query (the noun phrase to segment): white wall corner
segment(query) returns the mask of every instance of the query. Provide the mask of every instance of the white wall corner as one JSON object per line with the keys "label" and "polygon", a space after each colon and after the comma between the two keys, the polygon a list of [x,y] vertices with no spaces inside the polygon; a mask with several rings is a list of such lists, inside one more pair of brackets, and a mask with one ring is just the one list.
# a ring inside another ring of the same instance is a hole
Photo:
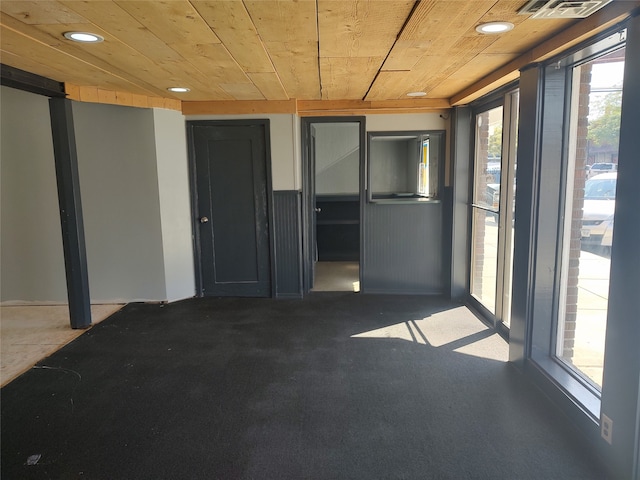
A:
{"label": "white wall corner", "polygon": [[171,302],[195,296],[195,280],[190,195],[189,172],[185,124],[185,118],[180,112],[162,109],[153,109],[155,143],[157,166],[163,254],[167,300]]}

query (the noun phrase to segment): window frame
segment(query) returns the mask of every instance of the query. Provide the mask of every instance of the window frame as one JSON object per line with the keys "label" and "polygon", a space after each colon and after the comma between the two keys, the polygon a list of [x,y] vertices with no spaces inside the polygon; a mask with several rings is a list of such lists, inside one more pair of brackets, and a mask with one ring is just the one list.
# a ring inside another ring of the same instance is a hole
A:
{"label": "window frame", "polygon": [[[550,60],[540,65],[542,80],[542,109],[540,129],[541,133],[537,171],[538,182],[534,200],[536,207],[533,257],[535,268],[533,281],[536,294],[532,300],[529,343],[529,361],[554,383],[564,395],[568,396],[592,422],[599,422],[601,406],[601,391],[592,382],[557,355],[559,324],[563,319],[563,276],[567,259],[564,253],[567,232],[564,217],[570,202],[568,198],[572,185],[574,163],[569,159],[572,146],[571,117],[575,83],[573,76],[574,68],[626,46],[626,37],[621,33],[625,27],[617,27],[594,39],[588,44]],[[557,211],[556,217],[547,213]],[[541,247],[553,245],[552,249]],[[558,157],[560,162],[553,163]]]}

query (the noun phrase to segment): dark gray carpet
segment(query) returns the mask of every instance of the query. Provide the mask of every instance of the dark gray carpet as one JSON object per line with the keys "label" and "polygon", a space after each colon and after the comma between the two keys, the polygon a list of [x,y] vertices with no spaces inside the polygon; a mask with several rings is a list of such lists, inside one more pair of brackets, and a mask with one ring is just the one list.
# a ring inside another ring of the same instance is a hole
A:
{"label": "dark gray carpet", "polygon": [[[466,309],[437,298],[346,294],[314,294],[304,300],[236,299],[195,299],[165,306],[131,304],[2,389],[2,479],[559,479],[603,479],[605,475],[579,434],[514,368],[505,363],[507,344],[477,321]],[[351,336],[381,329],[360,338]]]}

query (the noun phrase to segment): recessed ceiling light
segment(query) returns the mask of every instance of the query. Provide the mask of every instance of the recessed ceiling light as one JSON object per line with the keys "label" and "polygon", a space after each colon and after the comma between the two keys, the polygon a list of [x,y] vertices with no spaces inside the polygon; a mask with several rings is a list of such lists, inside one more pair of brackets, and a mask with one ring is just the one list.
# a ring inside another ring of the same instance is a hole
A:
{"label": "recessed ceiling light", "polygon": [[170,87],[166,89],[168,90],[176,93],[185,93],[190,91],[190,89],[185,87]]}
{"label": "recessed ceiling light", "polygon": [[104,41],[103,37],[99,35],[87,32],[65,32],[64,37],[70,40],[78,42],[87,43],[98,43]]}
{"label": "recessed ceiling light", "polygon": [[423,97],[427,95],[427,93],[422,91],[417,91],[415,92],[410,92],[406,94],[407,96],[412,97]]}
{"label": "recessed ceiling light", "polygon": [[514,28],[514,24],[507,22],[488,22],[490,23],[485,23],[477,26],[476,29],[477,32],[485,34],[492,34],[503,33],[511,30]]}

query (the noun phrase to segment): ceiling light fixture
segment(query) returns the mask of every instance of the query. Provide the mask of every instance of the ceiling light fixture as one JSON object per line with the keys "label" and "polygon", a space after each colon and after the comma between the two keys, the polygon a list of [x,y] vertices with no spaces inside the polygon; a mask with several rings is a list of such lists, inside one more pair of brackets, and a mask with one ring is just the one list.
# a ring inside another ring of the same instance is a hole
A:
{"label": "ceiling light fixture", "polygon": [[170,87],[166,90],[176,93],[185,93],[190,91],[190,89],[185,87]]}
{"label": "ceiling light fixture", "polygon": [[99,35],[87,32],[65,32],[64,37],[68,39],[76,42],[87,43],[99,43],[104,41],[104,37]]}
{"label": "ceiling light fixture", "polygon": [[478,25],[476,28],[476,31],[483,34],[493,34],[504,33],[513,29],[515,25],[509,22],[501,22],[490,22]]}
{"label": "ceiling light fixture", "polygon": [[427,93],[422,91],[418,91],[414,92],[410,92],[406,94],[409,97],[423,97],[427,95]]}

